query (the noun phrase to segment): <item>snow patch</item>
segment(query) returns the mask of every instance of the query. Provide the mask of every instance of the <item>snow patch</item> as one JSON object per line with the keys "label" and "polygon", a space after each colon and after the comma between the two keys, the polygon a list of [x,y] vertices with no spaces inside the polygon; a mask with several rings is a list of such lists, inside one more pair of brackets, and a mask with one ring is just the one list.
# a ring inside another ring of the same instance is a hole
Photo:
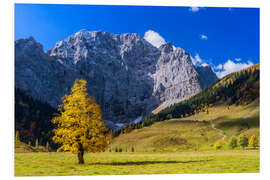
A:
{"label": "snow patch", "polygon": [[135,125],[136,124],[142,121],[143,120],[143,116],[140,116],[134,120]]}
{"label": "snow patch", "polygon": [[124,124],[122,123],[116,123],[115,125],[120,128],[124,126]]}

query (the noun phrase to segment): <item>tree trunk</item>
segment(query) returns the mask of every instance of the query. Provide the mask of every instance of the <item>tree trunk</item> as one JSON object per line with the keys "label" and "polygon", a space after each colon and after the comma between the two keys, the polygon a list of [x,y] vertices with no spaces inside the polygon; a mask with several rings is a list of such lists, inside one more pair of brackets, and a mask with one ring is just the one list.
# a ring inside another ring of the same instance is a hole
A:
{"label": "tree trunk", "polygon": [[84,154],[84,150],[81,144],[79,144],[79,148],[78,157],[78,163],[80,164],[84,164],[84,160],[83,156]]}

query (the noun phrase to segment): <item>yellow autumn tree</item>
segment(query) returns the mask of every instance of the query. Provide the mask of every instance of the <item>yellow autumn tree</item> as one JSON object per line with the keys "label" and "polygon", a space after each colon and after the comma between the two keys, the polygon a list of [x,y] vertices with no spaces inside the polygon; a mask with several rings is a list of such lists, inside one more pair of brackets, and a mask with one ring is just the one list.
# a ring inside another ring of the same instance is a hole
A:
{"label": "yellow autumn tree", "polygon": [[94,97],[88,96],[86,87],[87,83],[86,80],[81,80],[77,79],[71,89],[71,94],[63,96],[62,100],[63,104],[59,105],[58,109],[60,113],[60,115],[53,118],[52,121],[56,126],[52,140],[60,145],[57,151],[60,152],[60,151],[72,153],[77,153],[78,157],[78,164],[84,164],[84,159],[83,157],[85,152],[99,152],[104,151],[108,144],[108,140],[106,134],[108,131],[104,123],[101,121],[102,117],[101,110],[98,104],[95,103]]}

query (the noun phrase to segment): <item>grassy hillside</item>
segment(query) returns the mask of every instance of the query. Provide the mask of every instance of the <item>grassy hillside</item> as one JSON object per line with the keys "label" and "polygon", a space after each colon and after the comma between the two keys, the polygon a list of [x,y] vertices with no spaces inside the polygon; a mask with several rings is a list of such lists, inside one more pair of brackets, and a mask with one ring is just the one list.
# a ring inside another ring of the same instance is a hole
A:
{"label": "grassy hillside", "polygon": [[[226,105],[222,104],[208,109],[208,112],[201,112],[191,116],[182,118],[174,118],[160,122],[157,122],[150,126],[139,129],[135,129],[128,133],[122,134],[114,139],[110,145],[109,150],[113,151],[120,148],[124,151],[131,151],[132,147],[137,151],[141,152],[170,151],[202,150],[208,150],[213,149],[213,145],[217,140],[225,138],[224,139],[226,145],[230,136],[237,136],[243,132],[249,137],[254,134],[259,135],[259,100],[257,99],[247,105],[233,105],[229,107]],[[224,146],[225,150],[228,147]]]}

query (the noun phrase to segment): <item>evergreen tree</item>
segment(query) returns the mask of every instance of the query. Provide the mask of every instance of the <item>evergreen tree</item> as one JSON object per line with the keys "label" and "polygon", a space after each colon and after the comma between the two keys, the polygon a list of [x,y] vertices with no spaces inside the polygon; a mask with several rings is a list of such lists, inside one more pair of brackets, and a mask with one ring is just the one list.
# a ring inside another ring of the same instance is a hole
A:
{"label": "evergreen tree", "polygon": [[238,138],[238,145],[243,148],[248,146],[248,140],[247,136],[243,133],[241,133]]}
{"label": "evergreen tree", "polygon": [[232,136],[229,141],[229,144],[228,144],[231,149],[233,149],[237,147],[237,138],[234,136]]}

